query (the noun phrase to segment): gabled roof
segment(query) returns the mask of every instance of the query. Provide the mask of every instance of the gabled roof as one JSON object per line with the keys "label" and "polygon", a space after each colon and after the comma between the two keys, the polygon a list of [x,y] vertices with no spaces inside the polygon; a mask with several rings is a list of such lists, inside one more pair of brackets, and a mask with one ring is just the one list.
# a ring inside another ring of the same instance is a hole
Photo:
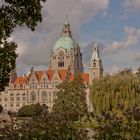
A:
{"label": "gabled roof", "polygon": [[[87,73],[81,73],[82,78],[84,82],[89,83],[89,74]],[[71,81],[75,80],[74,79],[74,75],[71,75],[70,78]]]}
{"label": "gabled roof", "polygon": [[[12,83],[16,86],[17,85],[23,86],[22,85],[27,83],[28,80],[29,82],[30,76],[31,75],[26,75],[28,76],[23,76],[17,77],[15,81]],[[58,70],[58,75],[59,73],[60,78],[62,81],[66,80],[67,74],[68,74],[68,70],[64,69],[65,70]],[[49,70],[46,71],[46,75],[47,75],[49,80],[51,81],[53,77],[54,74],[54,70],[49,69]],[[36,77],[39,82],[40,82],[43,75],[43,71],[34,71]],[[89,83],[89,74],[85,73],[82,73],[81,75],[84,81],[88,83]],[[70,80],[74,80],[74,76],[72,73],[70,76]]]}
{"label": "gabled roof", "polygon": [[43,74],[43,71],[35,71],[35,75],[36,75],[38,81],[40,81]]}
{"label": "gabled roof", "polygon": [[13,84],[16,85],[17,85],[17,84],[21,86],[27,82],[28,78],[27,76],[24,77],[22,76],[18,77],[17,77]]}

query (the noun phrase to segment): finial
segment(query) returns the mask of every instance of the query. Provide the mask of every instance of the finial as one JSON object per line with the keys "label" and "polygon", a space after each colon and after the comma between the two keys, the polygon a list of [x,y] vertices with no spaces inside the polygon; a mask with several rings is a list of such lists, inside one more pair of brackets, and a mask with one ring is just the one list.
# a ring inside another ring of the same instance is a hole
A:
{"label": "finial", "polygon": [[33,72],[34,70],[33,66],[32,65],[30,71]]}
{"label": "finial", "polygon": [[65,23],[65,25],[69,24],[68,18],[68,14],[66,14],[66,17],[64,25]]}

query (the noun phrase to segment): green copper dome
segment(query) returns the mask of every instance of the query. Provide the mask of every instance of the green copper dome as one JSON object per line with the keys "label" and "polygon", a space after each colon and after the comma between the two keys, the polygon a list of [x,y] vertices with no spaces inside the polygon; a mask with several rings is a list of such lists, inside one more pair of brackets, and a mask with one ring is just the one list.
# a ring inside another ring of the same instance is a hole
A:
{"label": "green copper dome", "polygon": [[70,37],[65,36],[63,37],[62,37],[59,39],[58,40],[55,44],[53,48],[53,52],[55,52],[57,49],[62,48],[67,49],[65,50],[70,50],[71,48],[75,48],[77,45],[75,41]]}

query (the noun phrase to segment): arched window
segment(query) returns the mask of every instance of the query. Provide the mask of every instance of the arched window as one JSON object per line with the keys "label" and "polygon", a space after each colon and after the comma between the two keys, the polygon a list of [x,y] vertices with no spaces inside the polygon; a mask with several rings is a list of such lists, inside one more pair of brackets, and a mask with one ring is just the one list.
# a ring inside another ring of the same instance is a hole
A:
{"label": "arched window", "polygon": [[94,67],[96,67],[96,61],[94,59],[93,66]]}
{"label": "arched window", "polygon": [[17,101],[20,101],[20,97],[19,93],[17,93],[16,98]]}
{"label": "arched window", "polygon": [[44,90],[41,94],[41,100],[43,101],[47,101],[47,92],[45,91]]}
{"label": "arched window", "polygon": [[33,90],[30,95],[30,101],[36,101],[36,94]]}
{"label": "arched window", "polygon": [[23,101],[26,101],[26,94],[24,93],[23,92],[22,97]]}
{"label": "arched window", "polygon": [[10,95],[10,101],[14,101],[14,96],[12,92]]}

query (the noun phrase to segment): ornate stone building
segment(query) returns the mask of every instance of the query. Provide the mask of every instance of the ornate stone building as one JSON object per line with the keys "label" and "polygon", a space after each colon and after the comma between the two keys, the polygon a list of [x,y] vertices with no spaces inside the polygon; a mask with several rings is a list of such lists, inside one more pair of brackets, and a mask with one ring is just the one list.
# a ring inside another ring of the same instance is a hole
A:
{"label": "ornate stone building", "polygon": [[52,50],[52,52],[50,58],[50,66],[48,70],[42,71],[35,71],[32,67],[29,73],[23,76],[21,76],[17,77],[16,72],[14,69],[12,72],[11,79],[9,85],[6,89],[6,90],[0,93],[0,103],[7,112],[9,110],[14,111],[18,111],[18,109],[25,105],[33,104],[35,103],[46,104],[49,108],[50,112],[54,103],[54,99],[57,98],[56,91],[57,93],[57,85],[58,85],[67,79],[69,80],[73,80],[74,79],[74,75],[76,72],[80,72],[84,82],[87,87],[87,102],[89,109],[90,107],[89,96],[89,85],[91,85],[93,79],[96,78],[100,78],[103,74],[103,68],[101,60],[99,56],[99,53],[97,44],[95,44],[92,56],[90,61],[89,62],[89,71],[88,73],[84,73],[83,71],[82,54],[80,50],[80,46],[76,43],[72,36],[70,25],[67,19],[66,19],[65,23],[64,23],[60,39],[56,42]]}

